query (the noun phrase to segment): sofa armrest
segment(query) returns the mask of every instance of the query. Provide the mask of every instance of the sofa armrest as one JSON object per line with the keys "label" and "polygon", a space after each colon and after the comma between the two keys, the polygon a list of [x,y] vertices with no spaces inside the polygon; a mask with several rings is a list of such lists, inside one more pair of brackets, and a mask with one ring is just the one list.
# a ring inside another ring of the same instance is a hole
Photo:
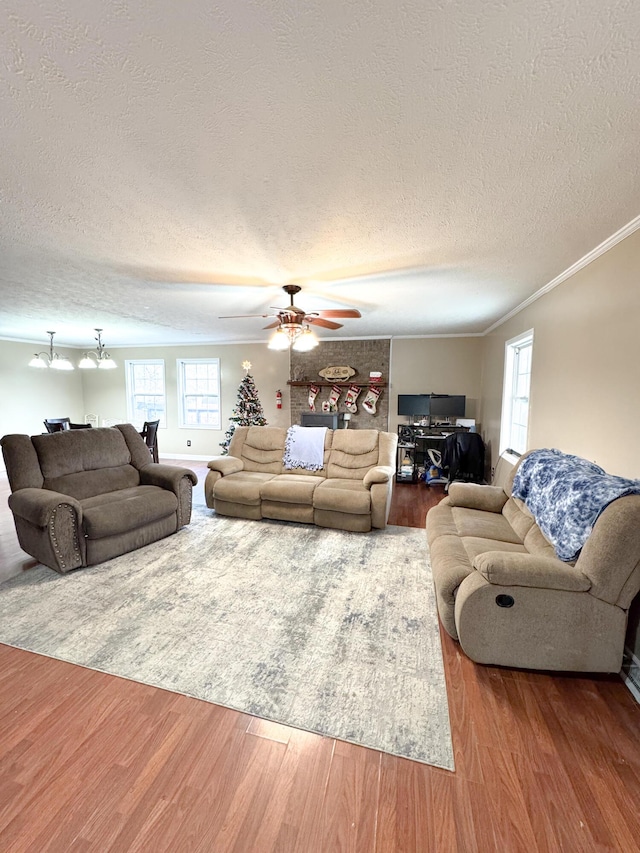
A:
{"label": "sofa armrest", "polygon": [[36,488],[20,489],[9,496],[9,506],[14,516],[16,530],[21,548],[40,562],[61,573],[77,568],[85,564],[85,542],[82,527],[83,514],[81,504],[73,497],[51,490]]}
{"label": "sofa armrest", "polygon": [[178,466],[173,466],[160,463],[151,463],[140,470],[140,481],[142,485],[155,485],[172,492],[176,495],[178,502],[178,511],[177,520],[178,528],[189,524],[191,518],[192,504],[192,493],[193,487],[198,481],[196,474],[189,469]]}
{"label": "sofa armrest", "polygon": [[490,551],[474,557],[473,566],[490,584],[502,586],[516,586],[582,592],[588,591],[591,587],[591,580],[576,568],[553,557],[546,557],[525,553]]}
{"label": "sofa armrest", "polygon": [[241,471],[244,467],[243,461],[239,458],[227,455],[220,455],[212,458],[208,463],[208,468],[218,472],[223,476]]}
{"label": "sofa armrest", "polygon": [[363,479],[364,486],[370,489],[372,485],[386,483],[390,481],[394,475],[394,469],[390,466],[375,466],[366,473]]}
{"label": "sofa armrest", "polygon": [[448,495],[450,504],[454,506],[480,510],[488,512],[500,513],[508,499],[507,495],[501,487],[468,483],[454,482],[449,485]]}
{"label": "sofa armrest", "polygon": [[70,506],[75,513],[78,525],[82,522],[83,515],[80,503],[73,497],[50,490],[37,488],[24,488],[10,495],[8,501],[11,511],[17,516],[37,527],[46,528],[55,509],[61,505]]}
{"label": "sofa armrest", "polygon": [[188,468],[184,468],[180,466],[174,466],[161,463],[151,463],[140,470],[140,481],[141,485],[154,485],[176,493],[179,488],[183,478],[186,477],[191,481],[192,486],[197,484],[198,480],[196,474]]}

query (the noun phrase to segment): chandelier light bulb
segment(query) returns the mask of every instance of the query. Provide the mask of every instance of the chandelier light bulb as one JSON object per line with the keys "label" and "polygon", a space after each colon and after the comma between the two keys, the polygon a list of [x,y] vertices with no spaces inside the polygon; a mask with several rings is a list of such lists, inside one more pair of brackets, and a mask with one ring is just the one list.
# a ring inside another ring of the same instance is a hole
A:
{"label": "chandelier light bulb", "polygon": [[38,369],[47,368],[64,371],[69,371],[74,370],[74,366],[67,357],[59,355],[54,349],[53,342],[55,331],[46,331],[50,338],[49,351],[45,352],[36,353],[27,365]]}
{"label": "chandelier light bulb", "polygon": [[98,343],[95,351],[85,352],[78,366],[82,369],[115,369],[117,366],[116,362],[112,360],[110,355],[106,350],[101,338],[102,328],[96,328],[97,337],[95,339]]}

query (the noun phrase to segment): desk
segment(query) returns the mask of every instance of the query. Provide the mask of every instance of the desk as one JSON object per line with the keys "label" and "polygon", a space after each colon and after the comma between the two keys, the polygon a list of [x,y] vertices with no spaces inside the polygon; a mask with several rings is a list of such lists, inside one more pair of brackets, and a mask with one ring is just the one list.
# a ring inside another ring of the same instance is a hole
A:
{"label": "desk", "polygon": [[445,440],[447,436],[460,431],[469,432],[468,428],[454,427],[446,430],[422,426],[402,425],[398,427],[398,444],[396,474],[396,482],[409,483],[418,483],[421,471],[426,469],[431,463],[428,453],[429,449],[442,451]]}

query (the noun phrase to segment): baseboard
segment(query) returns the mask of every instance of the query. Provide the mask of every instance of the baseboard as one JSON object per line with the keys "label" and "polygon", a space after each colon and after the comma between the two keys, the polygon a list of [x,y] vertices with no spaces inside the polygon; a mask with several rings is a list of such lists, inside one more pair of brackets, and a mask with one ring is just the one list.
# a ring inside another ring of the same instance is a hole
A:
{"label": "baseboard", "polygon": [[624,683],[634,696],[639,703],[640,701],[640,659],[635,655],[631,649],[625,647],[623,658],[623,665],[620,674]]}
{"label": "baseboard", "polygon": [[178,454],[180,453],[170,454],[168,453],[164,455],[160,453],[160,462],[164,459],[170,459],[198,461],[208,461],[212,458],[211,454],[206,456],[187,454]]}

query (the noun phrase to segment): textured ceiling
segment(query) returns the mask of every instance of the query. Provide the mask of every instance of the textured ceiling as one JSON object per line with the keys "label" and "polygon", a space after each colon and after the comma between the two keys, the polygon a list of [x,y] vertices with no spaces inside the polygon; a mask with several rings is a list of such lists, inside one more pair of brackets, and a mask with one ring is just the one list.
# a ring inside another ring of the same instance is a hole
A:
{"label": "textured ceiling", "polygon": [[640,213],[640,4],[635,0],[402,0],[191,0],[138,0],[3,0],[0,12],[0,338],[45,339],[45,329],[56,329],[56,343],[90,344],[93,326],[103,326],[106,345],[266,339],[261,319],[219,320],[217,315],[260,312],[288,303],[279,286],[292,281],[304,287],[295,303],[306,309],[358,306],[363,317],[321,337],[480,333]]}

